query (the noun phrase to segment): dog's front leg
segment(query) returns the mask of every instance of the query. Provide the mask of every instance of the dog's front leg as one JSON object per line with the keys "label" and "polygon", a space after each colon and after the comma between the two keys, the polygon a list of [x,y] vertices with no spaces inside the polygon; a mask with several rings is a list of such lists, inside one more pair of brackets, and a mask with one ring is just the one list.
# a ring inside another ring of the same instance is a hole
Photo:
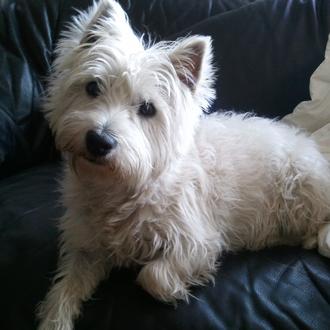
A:
{"label": "dog's front leg", "polygon": [[150,294],[157,299],[167,302],[175,303],[176,300],[179,299],[188,301],[189,291],[188,292],[189,278],[189,270],[185,269],[184,265],[181,265],[168,259],[157,259],[145,265],[141,270],[137,278],[137,282]]}
{"label": "dog's front leg", "polygon": [[44,301],[40,306],[38,313],[39,318],[41,319],[38,330],[70,330],[74,328],[74,321],[80,313],[82,302],[89,299],[97,285],[105,277],[105,261],[99,254],[80,251],[76,251],[63,255],[60,260],[57,274],[54,279],[54,282]]}

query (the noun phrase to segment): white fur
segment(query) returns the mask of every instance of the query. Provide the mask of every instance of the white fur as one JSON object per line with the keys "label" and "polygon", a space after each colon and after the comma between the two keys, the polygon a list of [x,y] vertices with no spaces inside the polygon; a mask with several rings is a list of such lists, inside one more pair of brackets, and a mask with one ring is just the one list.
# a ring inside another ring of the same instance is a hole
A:
{"label": "white fur", "polygon": [[[330,255],[329,231],[330,197],[330,168],[313,141],[297,130],[275,121],[234,113],[203,115],[202,110],[207,109],[215,95],[212,86],[214,78],[210,38],[199,36],[153,45],[146,45],[132,31],[120,6],[112,0],[103,0],[75,18],[59,45],[46,103],[46,114],[55,135],[58,147],[66,154],[67,162],[63,184],[63,202],[67,210],[61,221],[61,256],[55,281],[39,311],[41,319],[39,330],[68,330],[73,328],[73,321],[79,314],[82,301],[89,299],[101,279],[105,278],[112,265],[119,266],[142,265],[137,281],[153,296],[164,301],[187,300],[190,285],[203,284],[212,279],[219,255],[224,251],[235,251],[245,248],[253,250],[280,244],[302,244],[307,248],[316,247],[319,234],[322,254]],[[118,139],[118,146],[99,164],[89,161],[85,143],[87,130],[105,128]],[[154,104],[158,112],[151,118],[141,117],[138,113],[139,104],[145,100]],[[92,99],[85,91],[85,83],[96,79],[101,83],[101,95]]]}

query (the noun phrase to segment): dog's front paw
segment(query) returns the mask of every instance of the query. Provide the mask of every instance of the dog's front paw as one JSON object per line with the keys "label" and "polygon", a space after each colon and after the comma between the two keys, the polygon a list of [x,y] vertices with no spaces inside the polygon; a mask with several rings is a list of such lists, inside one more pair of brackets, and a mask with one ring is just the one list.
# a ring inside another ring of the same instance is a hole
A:
{"label": "dog's front paw", "polygon": [[37,329],[40,330],[72,330],[74,329],[73,322],[69,319],[65,319],[59,315],[55,317],[55,315],[51,316],[49,315],[43,318],[42,318],[39,324]]}
{"label": "dog's front paw", "polygon": [[47,319],[43,320],[42,320],[37,329],[40,330],[73,330],[73,328],[72,324],[68,323],[61,323],[55,320]]}
{"label": "dog's front paw", "polygon": [[59,299],[55,299],[54,295],[49,295],[48,298],[53,298],[43,302],[38,306],[37,315],[40,321],[37,330],[74,330],[74,324],[72,319],[72,315],[69,308],[67,306],[64,301],[60,301]]}
{"label": "dog's front paw", "polygon": [[326,257],[330,258],[330,224],[326,224],[319,230],[318,237],[318,250],[320,254]]}
{"label": "dog's front paw", "polygon": [[177,300],[183,300],[188,301],[189,296],[189,292],[187,288],[187,284],[180,278],[179,274],[174,271],[165,261],[156,260],[144,266],[141,270],[137,278],[137,282],[150,294],[156,299],[175,304]]}

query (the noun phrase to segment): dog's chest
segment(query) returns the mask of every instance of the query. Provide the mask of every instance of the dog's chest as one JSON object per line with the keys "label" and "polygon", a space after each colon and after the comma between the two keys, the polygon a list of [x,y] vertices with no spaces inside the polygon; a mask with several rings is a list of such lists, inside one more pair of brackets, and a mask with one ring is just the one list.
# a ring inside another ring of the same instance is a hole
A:
{"label": "dog's chest", "polygon": [[154,207],[150,206],[145,206],[137,209],[129,214],[114,212],[104,222],[102,238],[102,243],[109,251],[113,263],[120,265],[127,265],[134,263],[143,264],[160,256],[168,246],[167,230],[167,225],[160,219],[160,215]]}

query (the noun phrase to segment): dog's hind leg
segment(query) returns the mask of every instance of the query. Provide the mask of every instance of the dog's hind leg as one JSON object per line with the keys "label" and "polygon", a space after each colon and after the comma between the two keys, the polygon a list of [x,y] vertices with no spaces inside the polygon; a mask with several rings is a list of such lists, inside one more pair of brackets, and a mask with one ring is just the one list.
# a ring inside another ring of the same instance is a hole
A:
{"label": "dog's hind leg", "polygon": [[38,315],[41,320],[39,325],[38,330],[72,330],[74,327],[74,321],[79,315],[82,303],[90,297],[98,284],[105,277],[105,261],[101,259],[99,254],[93,254],[81,251],[71,252],[62,256],[59,265],[58,272],[54,279],[54,283],[47,295],[44,302],[41,303],[38,311]]}

